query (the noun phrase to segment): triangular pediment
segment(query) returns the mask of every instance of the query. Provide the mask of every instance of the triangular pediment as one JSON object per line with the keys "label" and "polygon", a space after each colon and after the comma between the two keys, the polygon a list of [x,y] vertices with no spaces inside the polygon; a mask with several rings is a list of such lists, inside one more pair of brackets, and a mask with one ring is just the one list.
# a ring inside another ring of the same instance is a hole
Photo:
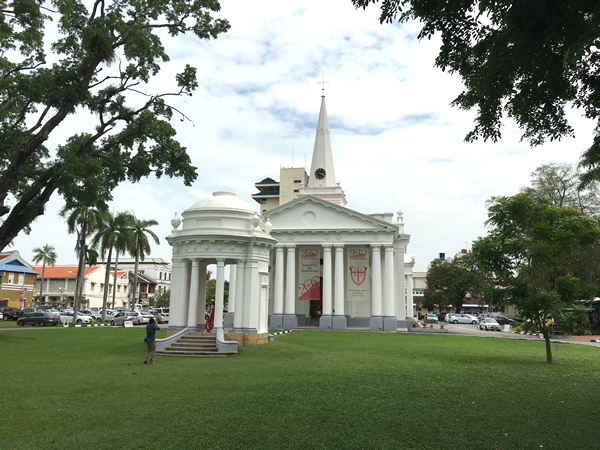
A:
{"label": "triangular pediment", "polygon": [[273,233],[284,231],[299,231],[303,230],[320,231],[384,231],[397,230],[399,226],[369,216],[345,207],[340,206],[313,196],[307,195],[265,212],[263,216],[269,218],[273,227]]}

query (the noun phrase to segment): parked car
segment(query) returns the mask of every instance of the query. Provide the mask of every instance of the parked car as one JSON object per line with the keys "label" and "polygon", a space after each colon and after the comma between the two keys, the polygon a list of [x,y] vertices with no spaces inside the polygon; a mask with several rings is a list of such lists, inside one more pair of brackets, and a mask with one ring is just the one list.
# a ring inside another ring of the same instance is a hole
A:
{"label": "parked car", "polygon": [[[72,323],[74,314],[73,311],[64,311],[60,313],[60,321],[64,323]],[[77,320],[76,324],[86,324],[93,323],[93,317],[89,315],[78,313]]]}
{"label": "parked car", "polygon": [[139,324],[139,313],[135,311],[120,311],[112,317],[110,322],[112,326],[118,325],[122,325],[124,320],[131,320],[135,326]]}
{"label": "parked car", "polygon": [[169,308],[165,308],[159,307],[161,308],[155,308],[149,311],[156,315],[156,319],[158,323],[161,323],[168,322],[169,318]]}
{"label": "parked car", "polygon": [[94,321],[99,322],[101,322],[102,321],[101,314],[100,315],[95,311],[90,309],[86,309],[84,310],[80,310],[78,314],[83,314],[88,315],[92,317]]}
{"label": "parked car", "polygon": [[34,325],[44,326],[49,325],[56,326],[60,322],[59,318],[55,315],[51,313],[47,313],[42,311],[33,311],[35,312],[30,312],[21,317],[17,321],[17,325],[21,326],[28,325]]}
{"label": "parked car", "polygon": [[510,325],[513,321],[514,320],[501,315],[492,315],[491,317],[495,319],[500,325],[505,325],[509,324]]}
{"label": "parked car", "polygon": [[464,324],[477,324],[477,318],[474,316],[466,314],[456,314],[451,318],[451,322],[455,324],[461,323]]}
{"label": "parked car", "polygon": [[479,326],[480,330],[492,330],[500,331],[500,326],[494,318],[486,317],[481,320],[481,321]]}
{"label": "parked car", "polygon": [[4,307],[4,311],[2,313],[2,317],[4,321],[12,320],[15,321],[23,315],[23,311],[18,308],[10,307]]}
{"label": "parked car", "polygon": [[431,313],[429,313],[425,315],[424,321],[427,323],[438,323],[438,318],[435,314]]}
{"label": "parked car", "polygon": [[141,324],[145,323],[149,323],[151,318],[155,318],[156,320],[156,316],[155,314],[148,311],[140,311],[139,314],[140,314],[139,319],[139,323]]}

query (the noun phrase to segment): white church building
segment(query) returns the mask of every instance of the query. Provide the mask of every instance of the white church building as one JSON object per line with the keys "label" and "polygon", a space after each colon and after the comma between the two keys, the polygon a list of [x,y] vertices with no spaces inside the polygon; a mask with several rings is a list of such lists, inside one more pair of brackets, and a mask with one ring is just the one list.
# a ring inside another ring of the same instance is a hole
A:
{"label": "white church building", "polygon": [[[269,178],[255,184],[260,191],[252,197],[261,205],[258,212],[241,200],[222,193],[197,203],[183,213],[184,227],[178,231],[179,219],[174,219],[172,235],[167,238],[173,249],[173,272],[169,334],[203,328],[205,295],[201,293],[207,264],[217,263],[217,297],[223,296],[224,267],[229,265],[230,279],[229,313],[223,319],[215,318],[215,330],[221,329],[232,332],[239,344],[243,345],[240,335],[259,336],[259,342],[247,338],[245,342],[261,343],[268,327],[289,329],[311,324],[323,329],[343,330],[352,327],[366,327],[371,330],[391,331],[408,327],[413,315],[412,286],[412,270],[415,258],[406,253],[410,236],[405,234],[402,213],[387,213],[365,214],[348,208],[345,193],[336,179],[325,100],[322,95],[321,105],[310,171],[307,175],[304,169],[281,169],[281,184]],[[216,311],[223,305],[223,298],[216,298]]]}

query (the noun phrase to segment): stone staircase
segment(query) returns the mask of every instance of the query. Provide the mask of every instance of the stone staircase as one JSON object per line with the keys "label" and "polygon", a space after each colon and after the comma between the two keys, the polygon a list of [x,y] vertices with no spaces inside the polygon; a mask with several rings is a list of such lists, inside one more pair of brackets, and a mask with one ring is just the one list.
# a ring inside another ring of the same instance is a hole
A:
{"label": "stone staircase", "polygon": [[200,332],[192,332],[185,335],[164,350],[160,351],[156,351],[156,355],[167,356],[200,357],[223,357],[227,355],[227,353],[219,353],[216,344],[216,334]]}

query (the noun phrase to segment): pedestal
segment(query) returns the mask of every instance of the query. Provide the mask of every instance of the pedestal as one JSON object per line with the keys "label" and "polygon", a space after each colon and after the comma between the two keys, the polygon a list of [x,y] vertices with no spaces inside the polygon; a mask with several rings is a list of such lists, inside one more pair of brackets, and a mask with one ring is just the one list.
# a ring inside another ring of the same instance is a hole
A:
{"label": "pedestal", "polygon": [[384,331],[397,331],[398,324],[395,316],[385,316],[383,320]]}
{"label": "pedestal", "polygon": [[384,321],[382,316],[374,316],[370,318],[370,330],[373,331],[383,331],[384,329]]}
{"label": "pedestal", "polygon": [[288,329],[297,328],[298,326],[298,320],[296,314],[292,315],[284,314],[283,319],[283,327],[284,329]]}
{"label": "pedestal", "polygon": [[333,326],[332,321],[332,316],[330,315],[321,315],[320,319],[319,320],[319,328],[322,329],[332,329]]}
{"label": "pedestal", "polygon": [[276,329],[283,328],[283,318],[284,318],[283,314],[274,314],[270,317],[269,326],[269,327],[273,329],[274,328]]}
{"label": "pedestal", "polygon": [[224,317],[223,326],[229,328],[229,327],[233,327],[234,321],[234,313],[232,313],[228,312]]}
{"label": "pedestal", "polygon": [[346,328],[346,317],[341,315],[334,315],[333,317],[332,324],[332,328],[335,330],[345,330]]}

